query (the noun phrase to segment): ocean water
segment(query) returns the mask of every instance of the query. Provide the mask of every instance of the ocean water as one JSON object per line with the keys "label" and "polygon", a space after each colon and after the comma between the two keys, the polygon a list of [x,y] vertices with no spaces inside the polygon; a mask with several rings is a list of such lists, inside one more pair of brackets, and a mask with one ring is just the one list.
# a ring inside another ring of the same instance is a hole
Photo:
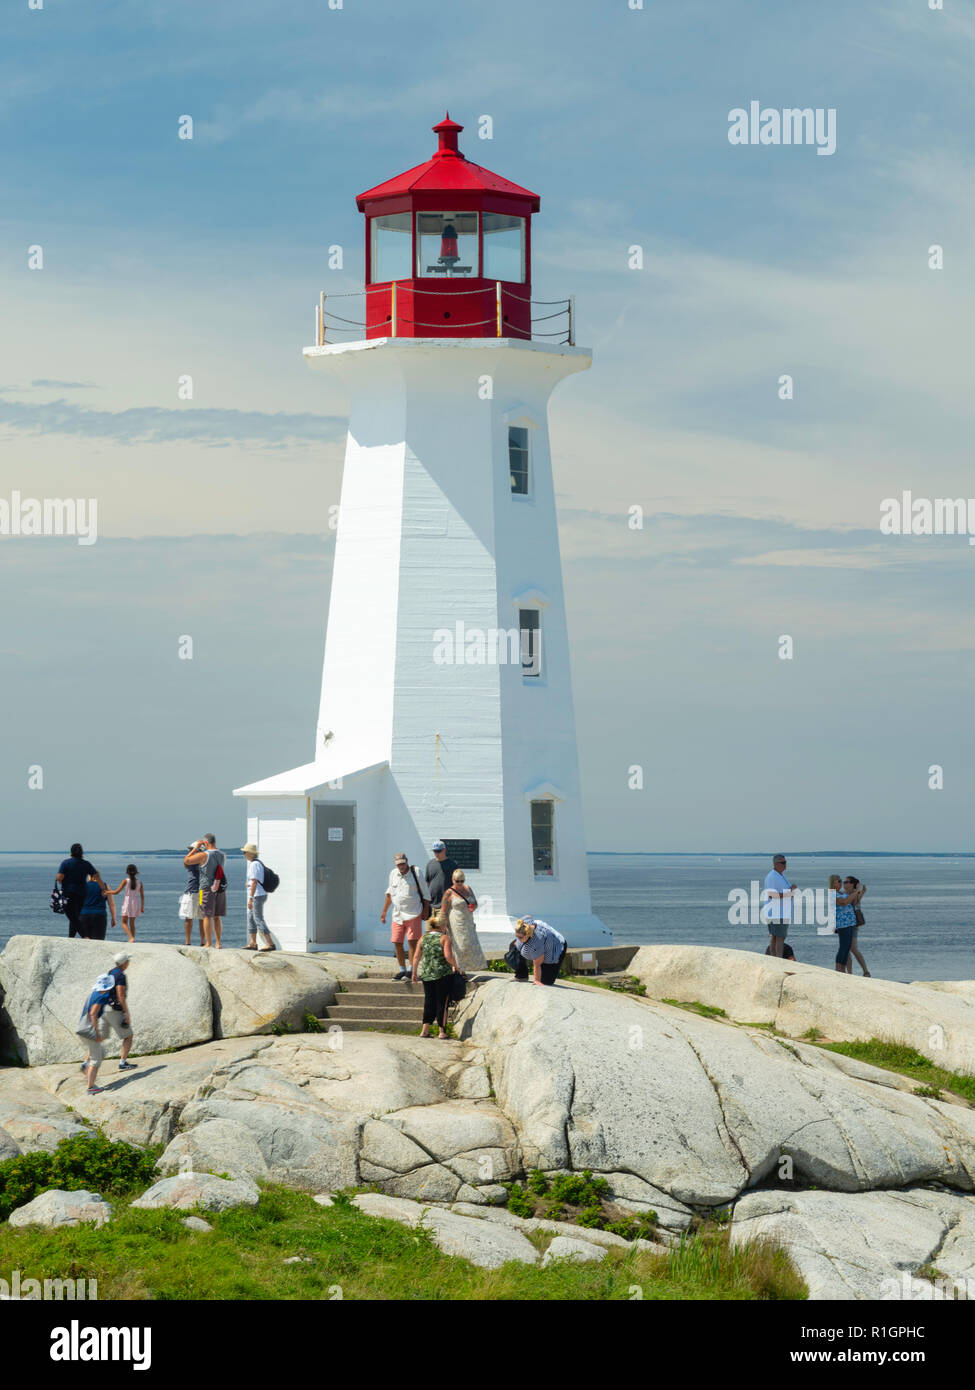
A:
{"label": "ocean water", "polygon": [[[935,979],[975,979],[975,856],[796,855],[789,858],[788,875],[800,887],[826,888],[829,873],[854,874],[869,886],[858,944],[873,975],[896,980]],[[770,865],[765,857],[736,855],[592,855],[588,858],[593,907],[620,943],[689,943],[763,952],[768,940],[765,927],[728,925],[729,891],[763,881]],[[66,935],[65,919],[51,913],[49,901],[60,854],[0,854],[0,948],[15,934]],[[145,886],[148,912],[138,923],[137,939],[180,944],[184,938],[176,907],[186,879],[180,856],[134,855]],[[227,945],[244,945],[244,860],[228,854],[230,894],[223,938]],[[814,925],[792,927],[789,938],[799,961],[829,966],[835,954],[835,936],[819,936]],[[112,888],[120,882],[130,855],[113,852],[88,852]],[[108,937],[121,945],[124,937],[120,927]],[[543,901],[530,908],[543,917]]]}

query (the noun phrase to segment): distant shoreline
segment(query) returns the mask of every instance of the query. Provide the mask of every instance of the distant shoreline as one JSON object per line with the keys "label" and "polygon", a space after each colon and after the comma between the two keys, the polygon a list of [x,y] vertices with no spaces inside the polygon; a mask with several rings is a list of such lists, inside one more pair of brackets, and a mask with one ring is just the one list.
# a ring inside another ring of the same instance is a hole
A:
{"label": "distant shoreline", "polygon": [[[928,858],[975,859],[975,851],[877,851],[855,850],[822,850],[810,851],[793,849],[788,851],[790,857],[803,858]],[[586,851],[587,855],[603,857],[648,857],[671,858],[683,857],[706,858],[770,858],[769,850],[763,849],[749,852],[735,851]],[[182,858],[188,852],[184,849],[140,849],[132,850],[110,849],[85,850],[86,855],[134,855]],[[35,851],[23,850],[0,851],[0,855],[21,856],[66,857],[64,849]],[[224,851],[230,855],[239,854],[239,850],[232,849]]]}

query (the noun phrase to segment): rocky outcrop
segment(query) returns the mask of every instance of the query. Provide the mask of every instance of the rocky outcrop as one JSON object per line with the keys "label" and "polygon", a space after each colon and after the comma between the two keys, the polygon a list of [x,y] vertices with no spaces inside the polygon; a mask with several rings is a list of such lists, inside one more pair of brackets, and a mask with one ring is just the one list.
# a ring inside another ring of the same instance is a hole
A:
{"label": "rocky outcrop", "polygon": [[14,1227],[40,1226],[51,1229],[89,1224],[101,1226],[112,1218],[112,1207],[98,1195],[85,1190],[49,1190],[13,1211],[9,1218],[9,1224]]}
{"label": "rocky outcrop", "polygon": [[521,1233],[496,1223],[489,1223],[443,1210],[376,1194],[357,1195],[352,1201],[366,1214],[399,1221],[413,1227],[421,1227],[430,1231],[433,1242],[443,1253],[461,1257],[482,1268],[495,1269],[510,1261],[533,1265],[538,1261],[538,1251]]}
{"label": "rocky outcrop", "polygon": [[975,1297],[975,1198],[942,1191],[910,1188],[895,1192],[874,1192],[854,1195],[819,1191],[793,1193],[761,1192],[746,1195],[735,1206],[731,1242],[765,1238],[785,1249],[808,1285],[810,1299],[877,1300],[921,1299],[934,1293],[930,1278],[915,1276],[922,1268],[948,1284],[947,1296]]}
{"label": "rocky outcrop", "polygon": [[463,1019],[464,1033],[486,1052],[500,1107],[518,1133],[526,1166],[631,1174],[690,1207],[720,1207],[779,1171],[840,1191],[858,1191],[936,1180],[969,1191],[975,1186],[975,1110],[922,1098],[841,1072],[814,1047],[800,1051],[762,1034],[754,1035],[674,1009],[593,990],[531,988],[500,977],[478,990]]}
{"label": "rocky outcrop", "polygon": [[878,1039],[910,1046],[942,1068],[975,1074],[975,994],[962,990],[850,976],[817,966],[779,960],[757,954],[709,947],[669,946],[641,947],[628,968],[639,979],[653,998],[698,1002],[722,1009],[734,1021],[770,1024],[789,1037],[800,1038],[812,1029],[835,1041]]}
{"label": "rocky outcrop", "polygon": [[202,970],[212,989],[213,1038],[239,1037],[265,1033],[272,1025],[302,1031],[306,1013],[318,1018],[335,998],[338,980],[327,971],[324,956],[191,948],[178,948],[180,955],[190,960]]}
{"label": "rocky outcrop", "polygon": [[[391,962],[380,957],[254,952],[170,946],[138,942],[132,946],[128,977],[129,1002],[135,1030],[134,1057],[216,1039],[267,1033],[274,1027],[299,1031],[308,1012],[318,1017],[335,996],[337,981],[389,970]],[[0,955],[0,1048],[34,1067],[82,1059],[87,1045],[73,1032],[97,976],[111,968],[120,943],[25,936],[12,937]],[[106,1044],[107,1056],[117,1056],[121,1046],[114,1034]]]}
{"label": "rocky outcrop", "polygon": [[[492,1268],[509,1258],[536,1263],[542,1236],[581,1240],[596,1249],[631,1248],[620,1236],[560,1222],[517,1217],[504,1206],[505,1184],[538,1168],[549,1176],[588,1169],[605,1178],[609,1198],[620,1213],[658,1213],[654,1239],[637,1247],[662,1252],[702,1215],[732,1204],[736,1240],[769,1236],[789,1250],[817,1297],[875,1297],[878,1280],[930,1264],[952,1279],[974,1278],[975,1109],[959,1101],[915,1095],[912,1080],[821,1049],[648,1000],[572,985],[538,988],[497,975],[481,982],[457,1012],[461,1039],[435,1043],[414,1037],[366,1032],[224,1039],[147,1059],[125,1074],[106,1061],[98,1078],[106,1090],[90,1098],[77,1064],[0,1070],[0,1129],[23,1151],[46,1147],[94,1122],[113,1138],[165,1145],[153,1198],[192,1206],[204,1198],[276,1181],[317,1196],[368,1183],[380,1189],[361,1199],[362,1210],[426,1226],[440,1247]],[[970,1007],[948,992],[915,989],[924,1006]],[[780,994],[785,975],[773,961]]]}
{"label": "rocky outcrop", "polygon": [[188,1210],[198,1207],[204,1210],[216,1212],[243,1205],[256,1206],[259,1200],[259,1191],[255,1183],[246,1178],[227,1179],[217,1176],[189,1172],[160,1180],[132,1203],[133,1207],[143,1209],[165,1208]]}
{"label": "rocky outcrop", "polygon": [[[11,938],[0,956],[0,980],[14,1048],[22,1060],[34,1065],[81,1060],[87,1047],[74,1031],[97,976],[112,967],[116,943],[19,936]],[[128,975],[130,1011],[138,1023],[138,1048],[144,1054],[206,1041],[213,1037],[210,987],[202,970],[175,950],[163,945],[141,944],[132,948],[132,964]],[[118,1055],[120,1044],[116,1038],[105,1046],[109,1055]]]}

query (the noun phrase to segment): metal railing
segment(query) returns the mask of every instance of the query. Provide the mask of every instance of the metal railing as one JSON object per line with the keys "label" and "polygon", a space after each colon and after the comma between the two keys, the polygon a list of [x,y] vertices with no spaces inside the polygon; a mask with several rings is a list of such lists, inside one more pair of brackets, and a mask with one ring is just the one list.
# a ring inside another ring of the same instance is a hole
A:
{"label": "metal railing", "polygon": [[[542,301],[502,291],[502,282],[495,282],[495,303],[492,317],[462,325],[466,328],[494,326],[495,334],[482,336],[522,336],[505,332],[502,312],[503,302],[511,299],[534,306],[553,308],[555,312],[531,317],[529,339],[559,339],[558,345],[575,345],[575,318],[574,295],[560,301]],[[323,290],[315,309],[315,342],[318,347],[340,340],[329,338],[328,333],[350,333],[382,327],[390,337],[400,336],[399,327],[403,325],[421,329],[442,330],[443,324],[426,323],[405,317],[398,309],[397,281],[391,283],[391,313],[389,319],[370,324],[364,321],[351,320],[326,307],[326,300],[347,299],[365,299],[368,307],[367,291],[327,295]],[[552,331],[536,332],[534,325],[565,318],[564,323]],[[411,284],[409,291],[412,298],[421,295],[442,295],[440,291],[420,289]],[[472,294],[487,296],[491,290],[483,288],[456,292],[451,298]]]}

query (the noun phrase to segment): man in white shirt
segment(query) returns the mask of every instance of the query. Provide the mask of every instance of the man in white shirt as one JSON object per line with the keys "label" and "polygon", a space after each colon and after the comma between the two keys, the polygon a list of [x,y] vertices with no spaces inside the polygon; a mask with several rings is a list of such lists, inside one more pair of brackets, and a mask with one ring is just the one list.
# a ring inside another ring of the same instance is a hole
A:
{"label": "man in white shirt", "polygon": [[785,877],[786,857],[777,853],[773,859],[773,867],[765,879],[765,903],[762,909],[763,918],[768,926],[772,956],[782,957],[789,926],[792,921],[795,886]]}
{"label": "man in white shirt", "polygon": [[[430,902],[430,893],[424,878],[414,865],[410,865],[407,855],[401,852],[395,856],[395,867],[391,872],[380,920],[385,923],[387,911],[392,907],[392,922],[391,939],[400,969],[393,978],[411,980],[413,959],[423,931],[423,905]],[[409,957],[408,964],[403,945],[404,936],[408,943]]]}
{"label": "man in white shirt", "polygon": [[275,950],[269,929],[264,918],[264,910],[267,894],[264,886],[264,866],[258,858],[258,846],[250,842],[241,848],[247,863],[246,879],[247,893],[247,922],[249,938],[246,950],[257,950],[257,932],[261,933],[265,943],[261,951]]}

